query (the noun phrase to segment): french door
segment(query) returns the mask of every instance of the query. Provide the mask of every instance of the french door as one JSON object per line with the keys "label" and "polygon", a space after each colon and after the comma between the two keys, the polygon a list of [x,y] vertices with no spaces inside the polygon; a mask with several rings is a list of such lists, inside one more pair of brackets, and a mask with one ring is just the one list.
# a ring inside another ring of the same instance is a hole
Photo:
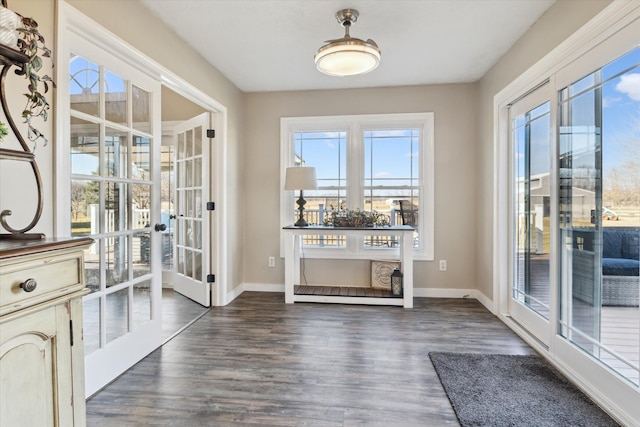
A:
{"label": "french door", "polygon": [[510,315],[548,346],[551,335],[550,317],[552,277],[551,273],[552,257],[555,252],[551,243],[553,225],[552,216],[552,128],[552,110],[550,84],[546,84],[511,105],[509,109],[512,162],[511,185],[512,190],[511,245],[511,284],[509,304]]}
{"label": "french door", "polygon": [[211,126],[212,118],[210,113],[204,113],[175,127],[175,185],[176,193],[175,248],[174,256],[175,262],[173,280],[174,290],[206,307],[211,306],[211,294],[210,283],[214,281],[210,266],[210,260],[216,258],[210,243],[211,212],[215,207],[211,202],[209,187],[210,167],[214,163],[210,161],[210,144],[206,132]]}
{"label": "french door", "polygon": [[85,252],[85,273],[87,286],[92,292],[84,298],[84,325],[86,384],[87,396],[91,395],[159,346],[162,342],[161,297],[160,234],[155,226],[160,221],[160,83],[109,53],[72,34],[68,34],[68,63],[64,64],[68,72],[68,80],[62,83],[61,94],[68,88],[69,100],[68,130],[71,216],[69,223],[71,236],[91,236],[95,243]]}

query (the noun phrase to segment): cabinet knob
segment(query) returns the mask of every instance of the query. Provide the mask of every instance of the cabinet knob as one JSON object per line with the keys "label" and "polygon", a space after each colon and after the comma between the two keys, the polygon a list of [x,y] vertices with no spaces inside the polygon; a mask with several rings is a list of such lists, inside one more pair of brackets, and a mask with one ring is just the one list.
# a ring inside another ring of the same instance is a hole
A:
{"label": "cabinet knob", "polygon": [[37,282],[34,278],[29,278],[20,284],[20,288],[21,288],[26,292],[31,292],[35,290],[37,286]]}

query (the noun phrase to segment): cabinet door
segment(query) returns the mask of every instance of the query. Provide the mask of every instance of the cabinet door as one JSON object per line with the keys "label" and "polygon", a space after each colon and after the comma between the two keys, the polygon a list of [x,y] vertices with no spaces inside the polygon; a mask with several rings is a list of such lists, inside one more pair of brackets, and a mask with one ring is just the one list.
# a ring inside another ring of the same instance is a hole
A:
{"label": "cabinet door", "polygon": [[0,324],[0,401],[0,426],[74,426],[72,400],[71,352],[70,331],[70,317],[67,304],[62,304],[31,313]]}

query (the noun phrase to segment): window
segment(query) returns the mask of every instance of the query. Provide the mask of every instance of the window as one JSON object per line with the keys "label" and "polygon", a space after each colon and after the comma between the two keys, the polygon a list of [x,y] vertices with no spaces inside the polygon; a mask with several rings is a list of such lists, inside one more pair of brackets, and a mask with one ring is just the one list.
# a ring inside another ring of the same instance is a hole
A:
{"label": "window", "polygon": [[[414,239],[415,259],[433,260],[433,213],[434,173],[433,113],[405,114],[285,118],[281,119],[281,180],[283,189],[286,168],[293,166],[312,166],[316,168],[318,189],[303,192],[306,202],[304,214],[308,223],[321,225],[334,212],[341,209],[356,209],[379,212],[390,225],[408,224],[415,227]],[[309,236],[303,240],[306,256],[322,258],[336,257],[336,251],[343,251],[340,256],[354,259],[371,257],[366,251],[377,250],[381,257],[398,255],[398,238],[365,236],[353,239],[337,234],[333,236]],[[297,209],[295,202],[300,192],[283,191],[281,195],[281,224],[285,226],[294,222]]]}

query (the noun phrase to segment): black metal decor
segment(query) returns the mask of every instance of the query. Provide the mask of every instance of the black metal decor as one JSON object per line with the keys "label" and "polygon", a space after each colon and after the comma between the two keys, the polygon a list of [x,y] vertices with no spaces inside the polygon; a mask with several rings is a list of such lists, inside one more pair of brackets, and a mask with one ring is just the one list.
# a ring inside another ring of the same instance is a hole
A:
{"label": "black metal decor", "polygon": [[[2,66],[0,73],[0,102],[5,116],[9,125],[21,146],[23,151],[10,149],[0,148],[0,160],[12,160],[29,162],[35,178],[38,196],[36,212],[31,222],[25,228],[17,229],[9,225],[7,221],[7,217],[12,215],[12,211],[7,209],[0,211],[0,224],[10,234],[0,234],[0,239],[12,239],[35,240],[43,239],[45,235],[40,233],[26,233],[34,228],[42,215],[43,205],[42,179],[36,162],[34,153],[30,150],[14,121],[6,101],[5,79],[10,68],[14,66],[18,68],[14,71],[19,75],[24,73],[24,67],[29,61],[29,57],[17,50],[0,44],[0,63]],[[7,7],[7,0],[2,0],[2,6]]]}

